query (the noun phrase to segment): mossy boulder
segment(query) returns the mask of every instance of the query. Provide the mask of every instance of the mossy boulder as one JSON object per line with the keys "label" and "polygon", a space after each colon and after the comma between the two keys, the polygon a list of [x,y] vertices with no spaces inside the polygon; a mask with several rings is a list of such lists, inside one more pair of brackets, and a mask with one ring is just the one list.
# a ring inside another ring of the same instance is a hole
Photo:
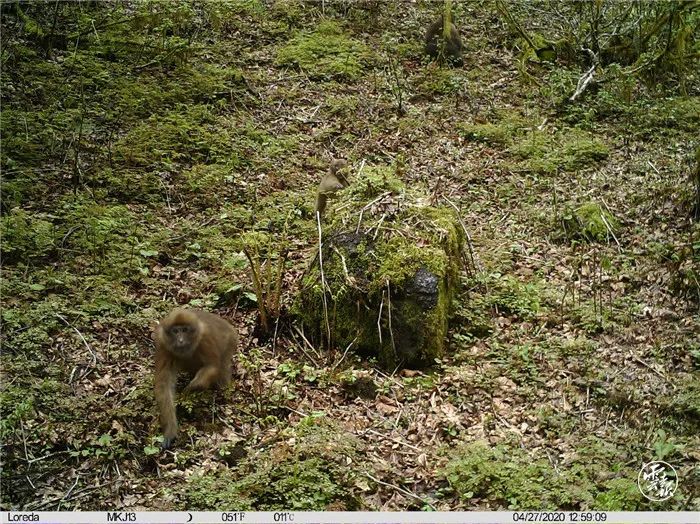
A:
{"label": "mossy boulder", "polygon": [[[322,257],[317,256],[304,278],[301,292],[296,302],[296,310],[306,328],[317,344],[343,349],[350,347],[361,355],[376,358],[380,365],[392,369],[397,366],[419,367],[429,365],[444,354],[451,303],[455,295],[464,246],[464,235],[453,209],[428,205],[416,192],[408,191],[388,167],[369,168],[343,192],[326,213],[332,217],[323,229]],[[322,281],[326,284],[325,301]]]}

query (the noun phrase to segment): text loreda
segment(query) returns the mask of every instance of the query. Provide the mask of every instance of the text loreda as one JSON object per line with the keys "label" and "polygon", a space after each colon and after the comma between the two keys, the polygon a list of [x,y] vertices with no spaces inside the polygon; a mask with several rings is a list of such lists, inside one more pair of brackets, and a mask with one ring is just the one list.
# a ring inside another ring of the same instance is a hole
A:
{"label": "text loreda", "polygon": [[12,514],[7,512],[7,522],[37,522],[40,520],[38,513],[16,513]]}

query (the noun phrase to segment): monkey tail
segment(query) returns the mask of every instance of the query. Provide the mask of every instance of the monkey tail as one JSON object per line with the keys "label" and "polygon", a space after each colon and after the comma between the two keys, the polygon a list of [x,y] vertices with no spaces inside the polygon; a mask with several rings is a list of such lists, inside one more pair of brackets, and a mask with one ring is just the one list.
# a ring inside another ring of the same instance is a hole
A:
{"label": "monkey tail", "polygon": [[317,196],[316,200],[315,213],[319,213],[322,216],[325,210],[327,201],[327,197],[325,194],[319,193]]}

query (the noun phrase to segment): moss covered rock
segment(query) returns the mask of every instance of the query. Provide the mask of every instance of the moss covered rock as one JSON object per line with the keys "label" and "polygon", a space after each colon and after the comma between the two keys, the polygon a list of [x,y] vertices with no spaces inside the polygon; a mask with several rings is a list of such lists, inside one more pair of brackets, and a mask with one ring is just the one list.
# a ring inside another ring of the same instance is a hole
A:
{"label": "moss covered rock", "polygon": [[407,190],[388,167],[367,168],[336,201],[335,209],[329,209],[327,214],[332,217],[324,229],[321,257],[317,256],[304,279],[301,293],[296,302],[297,312],[317,343],[344,349],[349,346],[362,355],[376,358],[383,367],[428,365],[444,354],[450,308],[456,289],[464,242],[463,233],[457,217],[451,208],[434,207],[422,202],[418,194]]}

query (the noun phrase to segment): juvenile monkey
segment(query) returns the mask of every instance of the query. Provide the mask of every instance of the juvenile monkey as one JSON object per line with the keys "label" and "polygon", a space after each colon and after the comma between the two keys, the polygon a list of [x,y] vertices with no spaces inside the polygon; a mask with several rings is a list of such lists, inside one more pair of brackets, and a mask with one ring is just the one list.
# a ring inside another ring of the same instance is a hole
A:
{"label": "juvenile monkey", "polygon": [[463,64],[462,54],[463,46],[459,32],[454,24],[450,22],[450,32],[449,36],[444,42],[444,50],[442,46],[443,44],[444,13],[439,19],[429,26],[425,38],[425,52],[434,59],[441,58],[461,67]]}
{"label": "juvenile monkey", "polygon": [[238,337],[235,329],[229,322],[214,314],[198,310],[176,308],[156,325],[153,335],[156,348],[155,357],[155,397],[159,409],[160,421],[164,436],[162,448],[166,449],[170,447],[176,436],[178,428],[175,404],[175,389],[178,372],[182,370],[194,374],[193,380],[186,386],[185,391],[206,389],[214,385],[226,386],[231,380],[231,357],[238,343]]}
{"label": "juvenile monkey", "polygon": [[323,176],[319,185],[317,193],[315,212],[317,212],[322,216],[326,207],[328,197],[337,191],[349,185],[349,180],[339,171],[347,166],[346,160],[336,159],[331,162],[330,171]]}

